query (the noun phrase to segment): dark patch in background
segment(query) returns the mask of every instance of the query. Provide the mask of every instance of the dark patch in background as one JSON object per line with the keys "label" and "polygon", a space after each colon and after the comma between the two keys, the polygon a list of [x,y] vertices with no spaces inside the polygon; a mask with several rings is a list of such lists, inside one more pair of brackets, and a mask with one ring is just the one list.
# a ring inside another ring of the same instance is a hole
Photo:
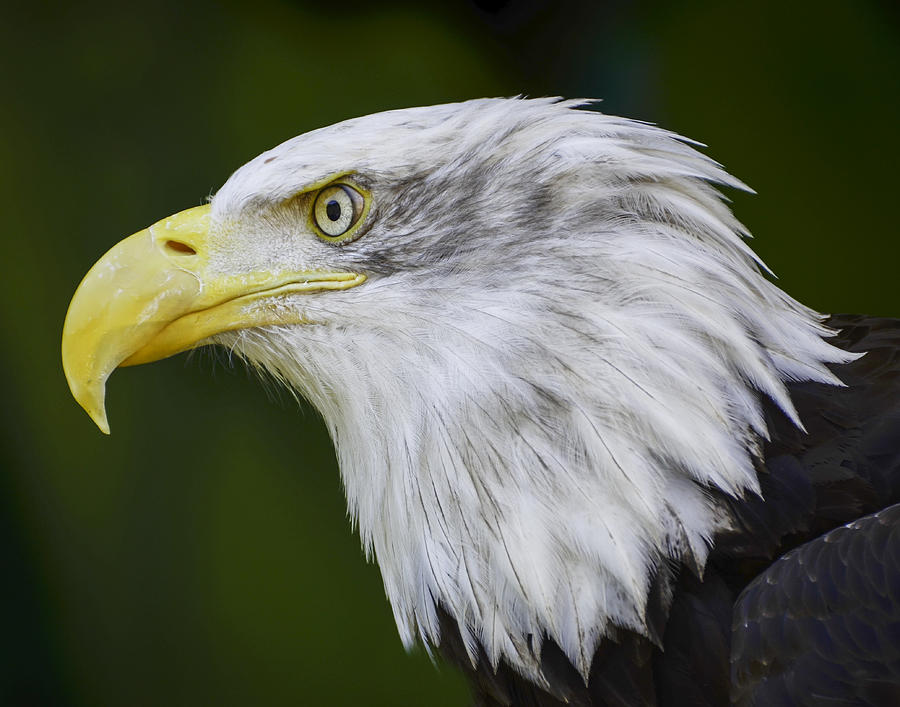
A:
{"label": "dark patch in background", "polygon": [[421,3],[167,2],[145,4],[31,3],[6,8],[0,32],[0,211],[3,217],[0,366],[3,398],[0,486],[0,626],[0,705],[312,704],[461,705],[466,691],[454,672],[400,646],[376,567],[365,564],[348,523],[331,445],[317,415],[207,352],[115,373],[107,393],[113,436],[104,438],[69,397],[59,362],[59,337],[67,303],[83,273],[115,241],[175,211],[202,203],[241,163],[274,144],[314,127],[378,110],[492,95],[559,95],[603,97],[602,110],[650,120],[708,143],[709,153],[759,192],[758,196],[734,195],[737,214],[757,235],[754,245],[789,292],[819,310],[898,315],[897,166],[900,162],[900,36],[895,3],[868,1],[727,3],[680,0],[637,3],[480,0],[423,7]]}

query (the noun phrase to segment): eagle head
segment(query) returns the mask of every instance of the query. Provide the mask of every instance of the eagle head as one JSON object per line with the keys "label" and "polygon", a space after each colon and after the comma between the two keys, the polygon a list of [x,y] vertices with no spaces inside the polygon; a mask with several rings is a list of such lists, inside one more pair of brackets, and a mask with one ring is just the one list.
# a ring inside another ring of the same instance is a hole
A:
{"label": "eagle head", "polygon": [[376,559],[403,641],[441,645],[441,612],[454,619],[473,662],[481,649],[495,668],[502,659],[524,676],[542,682],[541,643],[553,640],[585,677],[598,642],[621,627],[655,639],[645,611],[652,584],[672,565],[702,572],[712,536],[730,523],[719,498],[758,490],[754,463],[767,432],[760,406],[765,396],[799,424],[784,382],[804,379],[838,383],[824,364],[853,358],[825,342],[821,317],[775,287],[744,240],[746,234],[714,186],[745,187],[683,138],[651,125],[606,115],[557,99],[487,99],[382,113],[339,123],[289,140],[240,167],[208,203],[163,220],[117,244],[90,270],[72,300],[63,335],[63,364],[74,396],[105,432],[105,380],[116,367],[152,361],[202,344],[221,344],[306,397],[320,411],[335,443],[349,508],[369,557]]}

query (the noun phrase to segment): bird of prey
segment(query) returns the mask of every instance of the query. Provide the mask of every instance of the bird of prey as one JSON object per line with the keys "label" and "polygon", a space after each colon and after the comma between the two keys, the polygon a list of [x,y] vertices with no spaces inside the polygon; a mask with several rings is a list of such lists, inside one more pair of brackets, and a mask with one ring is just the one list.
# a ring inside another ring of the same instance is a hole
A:
{"label": "bird of prey", "polygon": [[172,215],[115,245],[86,275],[70,303],[62,340],[63,364],[73,395],[106,433],[105,382],[114,368],[152,361],[207,343],[226,347],[306,397],[319,410],[334,441],[349,508],[368,557],[377,561],[402,641],[440,651],[468,675],[478,705],[900,705],[900,504],[900,322],[860,316],[824,316],[795,301],[772,282],[718,188],[747,188],[684,138],[652,125],[588,110],[584,103],[554,99],[483,99],[454,104],[391,111],[338,123],[289,140],[238,169],[207,204]]}

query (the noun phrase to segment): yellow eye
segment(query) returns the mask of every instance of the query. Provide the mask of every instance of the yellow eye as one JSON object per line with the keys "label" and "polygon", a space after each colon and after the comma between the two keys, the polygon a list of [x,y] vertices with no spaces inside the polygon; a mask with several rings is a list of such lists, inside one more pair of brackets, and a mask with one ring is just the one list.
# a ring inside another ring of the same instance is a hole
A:
{"label": "yellow eye", "polygon": [[365,210],[366,200],[362,194],[351,186],[344,184],[332,184],[322,189],[316,197],[313,209],[313,218],[315,225],[320,231],[319,235],[326,240],[343,240],[361,220]]}

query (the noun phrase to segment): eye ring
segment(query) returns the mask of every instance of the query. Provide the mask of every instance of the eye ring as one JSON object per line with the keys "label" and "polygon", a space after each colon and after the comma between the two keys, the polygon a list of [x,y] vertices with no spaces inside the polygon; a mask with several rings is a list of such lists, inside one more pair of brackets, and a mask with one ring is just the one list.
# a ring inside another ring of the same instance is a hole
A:
{"label": "eye ring", "polygon": [[345,183],[333,183],[321,189],[316,196],[311,213],[311,220],[318,236],[328,242],[342,242],[348,240],[356,231],[368,209],[369,199],[353,186]]}

